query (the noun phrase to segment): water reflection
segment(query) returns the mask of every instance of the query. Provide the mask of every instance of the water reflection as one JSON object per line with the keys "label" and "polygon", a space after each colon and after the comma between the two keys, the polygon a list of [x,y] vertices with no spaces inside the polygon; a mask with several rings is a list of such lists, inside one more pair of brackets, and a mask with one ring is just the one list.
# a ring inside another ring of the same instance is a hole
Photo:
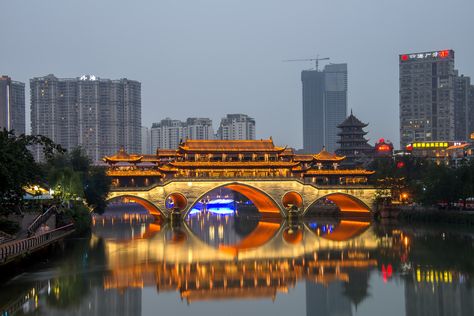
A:
{"label": "water reflection", "polygon": [[[260,303],[266,312],[274,307],[273,314],[284,315],[284,306],[290,306],[297,314],[348,315],[404,315],[474,315],[474,292],[472,288],[473,236],[469,230],[445,231],[432,228],[414,230],[402,227],[373,225],[367,221],[350,219],[318,218],[307,221],[281,221],[267,220],[247,214],[231,216],[200,211],[179,224],[161,223],[144,214],[120,214],[95,218],[92,235],[87,239],[69,241],[57,260],[13,280],[0,288],[0,302],[4,315],[87,315],[141,315],[172,302],[191,307],[183,311],[176,305],[171,309],[177,313],[209,314],[201,309],[203,302],[215,308],[214,312],[226,312],[234,302],[249,301]],[[304,293],[306,305],[300,305],[292,293]],[[379,296],[388,290],[398,288],[397,297]],[[144,295],[151,292],[154,299],[148,302]],[[240,306],[239,313],[245,313],[245,307]],[[178,298],[171,297],[165,293],[177,294]],[[401,301],[395,304],[390,308],[390,301]],[[225,305],[213,305],[221,301]]]}

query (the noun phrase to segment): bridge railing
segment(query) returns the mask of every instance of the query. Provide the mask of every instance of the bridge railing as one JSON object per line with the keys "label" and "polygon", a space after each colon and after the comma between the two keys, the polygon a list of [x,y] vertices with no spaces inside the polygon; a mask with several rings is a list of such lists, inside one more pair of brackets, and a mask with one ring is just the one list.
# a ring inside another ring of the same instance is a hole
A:
{"label": "bridge railing", "polygon": [[319,184],[314,182],[310,179],[303,179],[300,177],[293,177],[289,176],[285,177],[264,177],[260,178],[250,177],[242,177],[222,178],[201,176],[198,178],[194,178],[192,179],[184,177],[166,178],[161,182],[149,185],[150,186],[125,186],[111,187],[111,191],[146,191],[158,186],[163,186],[169,183],[174,182],[195,182],[218,181],[243,181],[241,182],[247,181],[251,182],[256,181],[296,181],[302,184],[310,185],[317,188],[325,188],[323,189],[334,188],[340,189],[343,188],[373,188],[373,185],[368,183],[366,184],[361,184],[351,183],[342,185],[334,184]]}
{"label": "bridge railing", "polygon": [[24,239],[13,241],[0,245],[0,263],[4,263],[11,260],[20,255],[25,254],[45,246],[70,234],[74,231],[74,224],[69,224],[64,226],[57,229],[53,230],[31,237]]}
{"label": "bridge railing", "polygon": [[43,213],[36,217],[34,221],[29,225],[27,229],[29,236],[33,235],[42,224],[46,223],[49,218],[54,214],[55,214],[57,209],[56,206],[52,206],[49,208]]}

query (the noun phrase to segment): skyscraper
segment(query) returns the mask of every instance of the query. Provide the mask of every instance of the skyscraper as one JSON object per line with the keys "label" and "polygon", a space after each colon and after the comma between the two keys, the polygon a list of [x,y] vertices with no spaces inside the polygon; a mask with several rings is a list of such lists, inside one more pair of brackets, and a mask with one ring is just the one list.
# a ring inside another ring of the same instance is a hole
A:
{"label": "skyscraper", "polygon": [[337,149],[337,125],[343,121],[346,117],[347,111],[347,63],[326,65],[323,71],[315,70],[308,70],[302,71],[301,75],[303,95],[303,150],[306,152],[318,152],[325,146],[328,151],[333,152]]}
{"label": "skyscraper", "polygon": [[255,125],[255,120],[247,115],[243,114],[227,114],[225,118],[222,118],[220,125],[217,132],[216,139],[225,140],[253,140],[256,138]]}
{"label": "skyscraper", "polygon": [[14,81],[8,76],[2,76],[0,79],[0,129],[14,130],[16,135],[25,134],[25,84],[20,82]]}
{"label": "skyscraper", "polygon": [[[67,79],[56,78],[53,74],[43,77],[30,79],[31,107],[31,127],[33,135],[45,135],[68,150],[81,146],[93,162],[99,162],[104,155],[113,155],[122,145],[129,152],[141,152],[141,86],[139,82],[126,79],[112,80],[99,78],[95,76],[83,76],[79,78]],[[39,160],[43,158],[38,148],[35,153],[35,158]]]}
{"label": "skyscraper", "polygon": [[455,85],[457,74],[454,68],[454,50],[448,50],[399,55],[400,87],[400,142],[401,148],[414,141],[436,141],[441,140],[446,141],[455,139]]}

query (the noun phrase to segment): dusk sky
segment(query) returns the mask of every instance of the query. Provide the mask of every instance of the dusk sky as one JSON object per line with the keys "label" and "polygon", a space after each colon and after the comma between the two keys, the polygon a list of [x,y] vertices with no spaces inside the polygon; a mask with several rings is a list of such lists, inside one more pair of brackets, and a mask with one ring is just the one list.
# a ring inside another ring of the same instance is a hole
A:
{"label": "dusk sky", "polygon": [[0,1],[1,28],[0,73],[26,83],[27,105],[27,127],[29,131],[29,78],[51,74],[61,77],[76,77],[86,74],[115,79],[124,77],[142,82],[142,125],[148,126],[166,117],[183,120],[195,116],[212,118],[216,129],[221,118],[228,113],[244,113],[256,118],[257,139],[272,137],[277,144],[302,148],[302,108],[300,71],[315,66],[309,62],[283,63],[285,59],[329,57],[333,63],[347,62],[349,75],[348,112],[351,108],[357,117],[368,124],[370,143],[381,137],[389,138],[399,147],[398,55],[402,53],[448,49],[454,49],[456,54],[456,68],[463,74],[474,77],[473,0],[335,0],[327,1],[315,0],[293,1],[269,0],[119,1],[115,0],[47,1]]}

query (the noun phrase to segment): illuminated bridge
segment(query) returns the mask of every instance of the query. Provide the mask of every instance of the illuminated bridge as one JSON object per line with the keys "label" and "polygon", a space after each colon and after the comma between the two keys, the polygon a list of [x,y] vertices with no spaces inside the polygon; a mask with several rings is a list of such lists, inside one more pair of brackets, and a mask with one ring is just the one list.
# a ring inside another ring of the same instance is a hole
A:
{"label": "illuminated bridge", "polygon": [[320,153],[312,155],[297,155],[291,149],[275,146],[270,138],[269,140],[226,141],[187,140],[175,150],[164,150],[158,149],[156,155],[146,155],[128,154],[122,149],[114,156],[104,157],[104,161],[110,165],[107,172],[112,179],[112,189],[108,200],[123,198],[142,204],[152,215],[169,217],[172,211],[177,212],[184,216],[188,214],[196,203],[205,202],[213,190],[223,188],[237,192],[250,200],[263,215],[287,217],[291,211],[304,216],[315,203],[322,201],[337,205],[341,212],[348,214],[369,215],[372,209],[375,192],[375,187],[368,185],[368,179],[374,172],[361,169],[339,169],[339,163],[345,158],[328,152],[323,149]]}

